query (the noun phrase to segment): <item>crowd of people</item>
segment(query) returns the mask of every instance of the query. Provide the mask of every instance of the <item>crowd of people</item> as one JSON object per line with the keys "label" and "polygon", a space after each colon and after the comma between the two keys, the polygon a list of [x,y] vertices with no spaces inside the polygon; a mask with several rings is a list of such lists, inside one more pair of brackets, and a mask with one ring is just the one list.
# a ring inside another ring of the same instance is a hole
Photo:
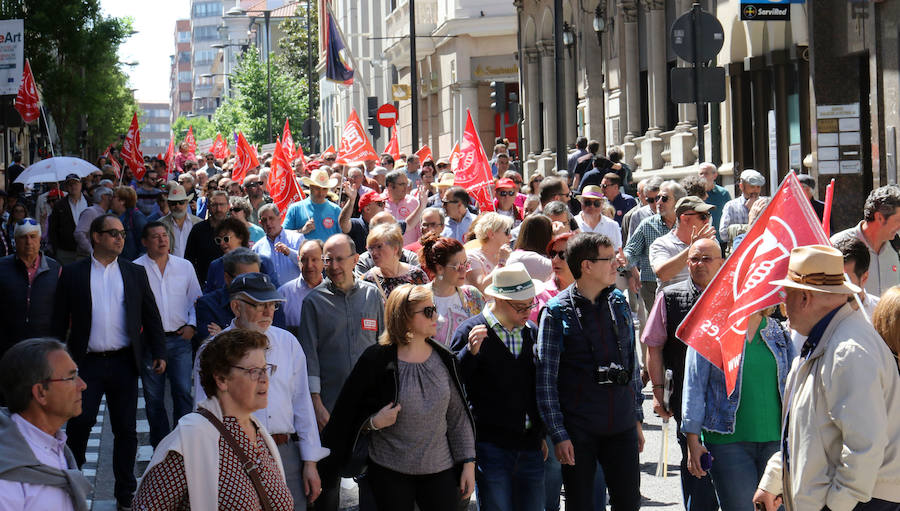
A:
{"label": "crowd of people", "polygon": [[[786,278],[766,285],[784,286],[782,305],[754,313],[749,319],[737,389],[728,394],[723,373],[676,335],[676,330],[767,204],[764,176],[751,169],[739,174],[734,199],[710,163],[678,182],[654,177],[635,182],[618,149],[602,156],[599,143],[579,138],[564,171],[524,176],[500,139],[492,154],[494,207],[479,205],[455,180],[448,161],[405,156],[340,165],[334,152],[292,163],[305,197],[281,211],[268,194],[269,154],[241,181],[231,180],[235,159],[196,158],[184,144],[170,173],[163,161],[149,160],[140,180],[126,166],[121,175],[102,157],[94,174],[0,195],[3,217],[0,239],[0,378],[0,509],[84,509],[92,487],[80,471],[104,395],[113,437],[114,494],[119,509],[187,509],[338,510],[342,476],[358,481],[361,510],[457,510],[475,497],[481,510],[559,510],[561,487],[569,510],[637,510],[641,505],[639,454],[644,447],[644,392],[652,394],[653,412],[677,423],[684,507],[692,511],[762,509],[900,510],[900,255],[900,188],[891,184],[871,191],[859,225],[833,235],[832,244],[794,248]],[[139,482],[135,474],[138,398],[143,396],[154,454]],[[815,212],[822,214],[810,176],[799,176]],[[167,380],[171,393],[172,415],[165,409]]]}

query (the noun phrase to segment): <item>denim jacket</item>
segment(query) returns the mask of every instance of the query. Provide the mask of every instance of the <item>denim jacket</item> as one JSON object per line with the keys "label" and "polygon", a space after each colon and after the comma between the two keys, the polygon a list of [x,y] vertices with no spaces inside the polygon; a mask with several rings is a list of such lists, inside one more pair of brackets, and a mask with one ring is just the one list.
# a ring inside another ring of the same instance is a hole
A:
{"label": "denim jacket", "polygon": [[[743,357],[734,393],[730,396],[727,395],[724,373],[716,368],[694,349],[689,347],[686,359],[684,388],[682,401],[683,413],[681,429],[685,433],[701,434],[701,429],[723,434],[730,434],[734,432],[736,414],[739,406],[743,371]],[[767,318],[767,325],[760,333],[762,339],[772,352],[776,362],[779,392],[783,401],[785,383],[792,361],[795,355],[793,345],[787,332],[778,321],[772,318]]]}

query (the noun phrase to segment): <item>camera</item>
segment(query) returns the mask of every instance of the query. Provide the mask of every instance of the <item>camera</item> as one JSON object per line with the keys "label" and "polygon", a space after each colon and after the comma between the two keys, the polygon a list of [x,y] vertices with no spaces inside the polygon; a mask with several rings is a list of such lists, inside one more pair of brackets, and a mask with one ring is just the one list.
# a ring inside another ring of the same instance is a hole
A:
{"label": "camera", "polygon": [[631,379],[629,373],[622,366],[612,362],[609,366],[601,366],[596,369],[595,376],[595,383],[600,385],[613,384],[623,386],[629,385]]}

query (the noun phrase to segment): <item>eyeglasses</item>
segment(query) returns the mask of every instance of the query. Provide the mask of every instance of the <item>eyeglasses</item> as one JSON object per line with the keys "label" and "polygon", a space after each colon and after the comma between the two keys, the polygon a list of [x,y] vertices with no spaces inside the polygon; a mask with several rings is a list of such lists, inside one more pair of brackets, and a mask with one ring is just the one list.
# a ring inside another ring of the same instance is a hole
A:
{"label": "eyeglasses", "polygon": [[600,200],[596,200],[584,199],[583,202],[583,206],[586,207],[595,207],[597,208],[602,207],[604,201]]}
{"label": "eyeglasses", "polygon": [[273,364],[267,364],[263,367],[247,368],[239,366],[233,365],[231,367],[242,370],[249,376],[251,381],[258,381],[263,374],[267,374],[267,377],[271,377],[275,373],[277,369],[277,365]]}
{"label": "eyeglasses", "polygon": [[442,226],[442,224],[438,222],[423,222],[421,225],[423,229],[429,229],[437,227]]}
{"label": "eyeglasses", "polygon": [[122,230],[109,229],[107,230],[98,231],[101,233],[106,234],[114,238],[120,238],[125,239],[128,231]]}
{"label": "eyeglasses", "polygon": [[658,197],[645,197],[645,200],[649,203],[654,203],[657,201]]}
{"label": "eyeglasses", "polygon": [[462,201],[456,200],[450,201],[446,200],[442,200],[442,202],[444,205],[451,204],[458,204]]}
{"label": "eyeglasses", "polygon": [[505,197],[512,197],[516,195],[516,191],[498,191],[498,196]]}
{"label": "eyeglasses", "polygon": [[710,214],[708,213],[704,213],[693,212],[689,213],[684,213],[681,215],[686,216],[698,216],[700,220],[704,222],[708,220],[710,218]]}
{"label": "eyeglasses", "polygon": [[595,258],[586,258],[586,260],[594,262],[602,261],[605,262],[615,262],[615,257],[610,257],[602,258],[599,257]]}
{"label": "eyeglasses", "polygon": [[515,312],[519,313],[523,313],[531,311],[537,307],[537,303],[533,302],[526,306],[518,306],[508,301],[507,302],[509,305]]}
{"label": "eyeglasses", "polygon": [[560,251],[550,250],[548,253],[548,258],[552,260],[555,257],[559,257],[560,260],[565,261],[566,257],[565,250]]}
{"label": "eyeglasses", "polygon": [[26,218],[19,220],[15,223],[20,226],[28,224],[29,225],[38,226],[39,224],[35,219],[31,218]]}
{"label": "eyeglasses", "polygon": [[609,186],[613,186],[615,185],[605,184],[607,183],[603,183],[599,186],[603,189],[605,189]]}
{"label": "eyeglasses", "polygon": [[660,195],[656,198],[660,201],[664,203],[668,202],[670,198],[669,196],[665,195]]}
{"label": "eyeglasses", "polygon": [[352,256],[337,256],[333,257],[323,256],[322,259],[323,262],[326,266],[332,264],[332,263],[340,265],[345,261]]}
{"label": "eyeglasses", "polygon": [[532,180],[531,183],[541,183],[543,180],[543,178],[536,178]]}
{"label": "eyeglasses", "polygon": [[224,236],[220,237],[215,237],[214,240],[216,244],[229,243],[233,236],[229,235]]}
{"label": "eyeglasses", "polygon": [[721,259],[720,257],[702,256],[700,257],[694,256],[688,258],[688,263],[696,265],[697,264],[708,264],[716,260]]}
{"label": "eyeglasses", "polygon": [[79,378],[79,374],[77,369],[74,374],[71,376],[63,378],[48,378],[40,381],[43,383],[62,382],[75,382]]}
{"label": "eyeglasses", "polygon": [[414,314],[422,313],[427,319],[432,319],[434,315],[437,310],[437,308],[433,306],[428,306],[418,311],[414,311]]}
{"label": "eyeglasses", "polygon": [[468,271],[471,267],[470,263],[467,260],[466,262],[457,264],[455,265],[449,265],[449,264],[445,266],[447,268],[458,272],[463,270]]}
{"label": "eyeglasses", "polygon": [[259,311],[260,309],[265,310],[271,309],[272,311],[280,309],[280,302],[270,302],[256,303],[241,299],[240,301],[246,304],[254,309],[254,310]]}

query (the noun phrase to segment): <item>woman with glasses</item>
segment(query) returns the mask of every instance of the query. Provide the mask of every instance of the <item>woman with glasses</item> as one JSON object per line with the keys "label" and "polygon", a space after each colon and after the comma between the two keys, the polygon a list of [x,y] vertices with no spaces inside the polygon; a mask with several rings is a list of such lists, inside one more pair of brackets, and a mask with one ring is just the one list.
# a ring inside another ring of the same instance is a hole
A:
{"label": "woman with glasses", "polygon": [[250,240],[249,247],[253,247],[253,244],[265,237],[265,231],[257,225],[250,222],[249,219],[252,211],[251,204],[248,198],[244,197],[234,197],[229,197],[230,208],[229,211],[229,216],[237,219],[243,223],[248,228]]}
{"label": "woman with glasses", "polygon": [[529,196],[539,196],[540,192],[540,187],[544,177],[542,174],[535,172],[528,178],[527,192]]}
{"label": "woman with glasses", "polygon": [[115,189],[111,203],[111,211],[118,216],[124,227],[126,233],[123,250],[120,256],[128,261],[132,261],[144,253],[145,249],[140,241],[143,228],[147,221],[146,217],[137,207],[137,192],[129,186],[120,186]]}
{"label": "woman with glasses", "polygon": [[485,304],[484,296],[478,289],[465,283],[469,265],[464,247],[457,240],[430,233],[421,238],[422,247],[419,256],[419,261],[432,280],[427,286],[431,289],[435,306],[437,310],[437,329],[434,340],[448,347],[453,334],[459,325],[469,318],[480,314]]}
{"label": "woman with glasses", "polygon": [[363,469],[378,510],[412,511],[416,505],[423,511],[457,511],[460,499],[467,500],[474,488],[474,422],[465,403],[456,358],[443,346],[433,340],[437,327],[437,315],[432,293],[427,287],[406,284],[396,288],[386,301],[385,328],[378,344],[367,349],[361,356],[344,385],[330,418],[322,433],[323,445],[331,449],[331,455],[319,464],[325,487],[340,475],[357,475]]}
{"label": "woman with glasses", "polygon": [[[222,249],[223,254],[227,254],[239,247],[249,248],[250,242],[250,235],[247,226],[240,220],[232,216],[225,218],[216,228],[214,242]],[[208,268],[206,281],[204,285],[204,293],[206,293],[225,287],[224,255],[211,262]],[[268,275],[272,280],[276,287],[280,285],[278,281],[274,265],[269,257],[260,254],[260,271]]]}
{"label": "woman with glasses", "polygon": [[496,268],[504,266],[511,252],[509,245],[511,237],[512,219],[493,212],[489,212],[481,214],[472,227],[476,240],[480,243],[480,247],[467,252],[470,268],[467,274],[467,282],[482,291],[491,279],[490,273]]}
{"label": "woman with glasses", "polygon": [[362,280],[374,283],[385,299],[389,296],[394,289],[403,284],[424,284],[428,282],[428,276],[421,268],[401,261],[401,254],[403,247],[403,240],[399,225],[395,224],[381,224],[374,227],[369,233],[366,239],[366,244],[368,252],[372,258],[374,266],[362,276]]}
{"label": "woman with glasses", "polygon": [[537,294],[536,299],[537,306],[530,316],[531,321],[537,322],[540,310],[549,300],[574,283],[574,278],[565,259],[565,251],[568,240],[576,233],[568,232],[553,237],[546,247],[547,257],[551,260],[552,273],[550,277],[544,281],[541,292]]}
{"label": "woman with glasses", "polygon": [[[201,509],[267,509],[261,503],[264,498],[272,510],[293,510],[293,500],[287,486],[280,456],[274,440],[252,413],[267,407],[269,379],[277,367],[266,362],[265,353],[270,346],[266,335],[248,330],[235,329],[219,335],[207,344],[199,357],[201,386],[209,398],[198,404],[198,412],[184,416],[173,431],[159,444],[142,478],[133,502],[133,509],[162,510]],[[255,464],[260,489],[243,468],[247,459]]]}
{"label": "woman with glasses", "polygon": [[507,261],[508,265],[517,262],[522,263],[533,278],[542,282],[550,278],[552,271],[551,261],[546,256],[546,248],[553,235],[551,219],[543,215],[531,215],[521,224],[514,248]]}

